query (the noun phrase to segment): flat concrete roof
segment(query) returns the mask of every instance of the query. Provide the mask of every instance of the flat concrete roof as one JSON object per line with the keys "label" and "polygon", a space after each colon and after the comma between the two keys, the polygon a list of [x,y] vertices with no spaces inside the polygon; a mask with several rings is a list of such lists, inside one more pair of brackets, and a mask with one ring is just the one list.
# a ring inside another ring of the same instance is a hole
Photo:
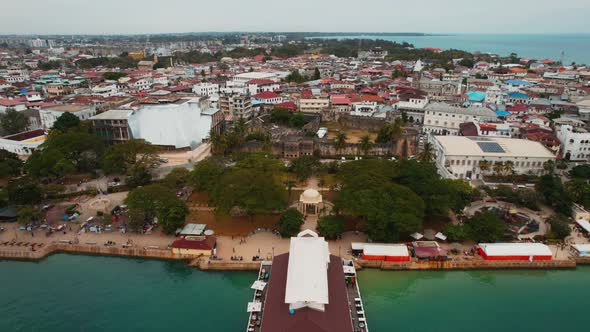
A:
{"label": "flat concrete roof", "polygon": [[[539,142],[521,139],[504,138],[494,137],[475,137],[453,136],[435,136],[434,139],[438,141],[444,149],[447,156],[502,157],[515,157],[546,158],[556,158],[553,154]],[[505,152],[484,152],[477,142],[497,143]]]}
{"label": "flat concrete roof", "polygon": [[64,105],[59,105],[47,107],[42,110],[48,110],[60,112],[75,112],[87,109],[90,107],[86,105],[80,105],[66,104]]}

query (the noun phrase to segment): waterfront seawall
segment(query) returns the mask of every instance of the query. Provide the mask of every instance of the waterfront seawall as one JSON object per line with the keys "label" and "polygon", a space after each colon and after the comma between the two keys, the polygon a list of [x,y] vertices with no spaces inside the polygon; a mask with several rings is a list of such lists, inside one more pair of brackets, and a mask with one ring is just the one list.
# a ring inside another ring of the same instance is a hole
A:
{"label": "waterfront seawall", "polygon": [[[222,261],[175,255],[167,249],[126,248],[103,246],[93,246],[70,244],[51,244],[34,252],[29,250],[0,250],[0,258],[19,260],[40,260],[54,253],[66,253],[96,255],[130,257],[187,261],[189,265],[203,270],[222,271],[258,271],[261,262],[243,261]],[[370,268],[386,270],[482,270],[505,269],[574,269],[578,265],[590,265],[590,257],[577,257],[572,259],[544,261],[488,261],[484,260],[438,261],[429,261],[391,262],[359,259],[354,261],[358,268]]]}
{"label": "waterfront seawall", "polygon": [[[402,262],[375,261],[367,260],[357,260],[357,263],[364,268],[375,268],[385,270],[475,270],[498,269],[571,269],[575,268],[577,264],[576,260],[570,259],[566,260],[536,261],[488,261],[484,260],[462,261],[432,261],[416,262],[418,261]],[[589,259],[586,264],[590,264]]]}

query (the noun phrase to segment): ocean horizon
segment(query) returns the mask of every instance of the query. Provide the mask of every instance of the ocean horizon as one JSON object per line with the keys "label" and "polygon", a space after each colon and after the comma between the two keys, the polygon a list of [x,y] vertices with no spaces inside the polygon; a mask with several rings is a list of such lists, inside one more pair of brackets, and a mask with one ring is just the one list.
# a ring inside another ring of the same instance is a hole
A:
{"label": "ocean horizon", "polygon": [[496,34],[474,33],[426,33],[422,35],[411,36],[405,35],[393,35],[358,34],[331,36],[325,36],[317,35],[309,38],[348,39],[380,39],[399,43],[406,42],[413,44],[417,48],[431,47],[445,50],[452,49],[464,50],[470,52],[490,53],[505,56],[515,53],[519,56],[536,59],[543,59],[547,58],[558,61],[563,57],[564,64],[568,65],[574,62],[578,64],[590,64],[590,33],[549,34],[545,33],[535,34],[531,33],[525,34]]}

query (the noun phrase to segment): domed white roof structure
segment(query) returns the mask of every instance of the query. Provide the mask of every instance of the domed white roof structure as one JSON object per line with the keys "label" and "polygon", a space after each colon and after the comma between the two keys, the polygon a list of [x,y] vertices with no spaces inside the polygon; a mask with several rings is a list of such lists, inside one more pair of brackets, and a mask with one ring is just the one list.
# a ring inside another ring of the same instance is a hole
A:
{"label": "domed white roof structure", "polygon": [[308,204],[318,204],[322,202],[322,195],[316,190],[311,188],[306,190],[300,195],[300,202]]}

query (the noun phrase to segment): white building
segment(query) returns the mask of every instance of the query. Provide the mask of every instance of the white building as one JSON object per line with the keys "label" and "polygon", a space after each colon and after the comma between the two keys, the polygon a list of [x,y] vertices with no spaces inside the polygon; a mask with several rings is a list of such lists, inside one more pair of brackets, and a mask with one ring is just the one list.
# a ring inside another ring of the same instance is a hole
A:
{"label": "white building", "polygon": [[430,103],[425,108],[424,114],[423,129],[423,133],[430,133],[436,135],[457,135],[459,131],[461,123],[472,121],[481,122],[497,122],[497,115],[490,109],[483,107],[476,107],[472,106],[467,108],[457,107],[442,103]]}
{"label": "white building", "polygon": [[454,179],[480,179],[482,174],[492,174],[494,170],[494,164],[512,162],[514,174],[523,174],[542,175],[544,171],[544,163],[550,160],[554,161],[556,157],[540,143],[528,140],[494,137],[436,136],[432,136],[431,140],[436,158],[436,165],[442,177]]}
{"label": "white building", "polygon": [[117,84],[101,84],[94,86],[91,90],[91,94],[97,96],[106,97],[104,98],[120,95],[119,90]]}
{"label": "white building", "polygon": [[319,237],[318,234],[310,230],[306,230],[299,233],[296,237],[291,237],[285,295],[285,303],[289,304],[289,309],[295,310],[307,307],[324,312],[325,306],[329,304],[328,279],[328,274],[327,272],[330,261],[330,254],[328,244],[323,237]]}
{"label": "white building", "polygon": [[210,97],[215,94],[219,94],[219,86],[220,85],[207,82],[203,82],[193,85],[192,92],[200,96],[206,96]]}
{"label": "white building", "polygon": [[564,159],[575,161],[590,161],[590,134],[584,128],[575,128],[570,125],[561,125],[557,131],[557,136],[561,142],[561,154]]}
{"label": "white building", "polygon": [[189,148],[193,149],[202,143],[203,139],[207,138],[211,129],[213,120],[212,117],[216,110],[201,109],[198,98],[189,98],[180,103],[155,105],[144,105],[138,110],[133,112],[129,117],[128,121],[130,130],[133,138],[144,139],[154,145],[169,147],[178,149],[183,148]]}
{"label": "white building", "polygon": [[377,102],[365,101],[361,101],[363,102],[357,102],[353,103],[352,111],[350,113],[351,115],[360,116],[373,116],[377,109]]}
{"label": "white building", "polygon": [[330,104],[330,99],[326,98],[312,98],[308,99],[300,99],[299,102],[299,108],[301,112],[310,113],[318,113],[325,109],[329,108]]}
{"label": "white building", "polygon": [[59,105],[43,108],[39,110],[39,113],[43,129],[51,129],[58,118],[66,112],[68,112],[76,116],[81,120],[86,120],[95,115],[96,115],[96,109],[94,106],[84,105],[73,105]]}

